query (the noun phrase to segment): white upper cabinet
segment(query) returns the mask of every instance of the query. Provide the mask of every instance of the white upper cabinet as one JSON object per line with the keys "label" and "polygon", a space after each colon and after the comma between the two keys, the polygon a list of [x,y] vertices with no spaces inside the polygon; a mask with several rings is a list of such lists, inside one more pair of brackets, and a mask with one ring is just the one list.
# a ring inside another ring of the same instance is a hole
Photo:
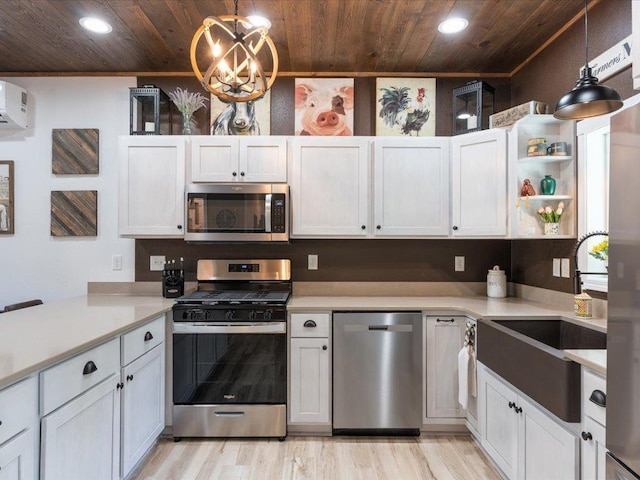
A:
{"label": "white upper cabinet", "polygon": [[506,141],[506,131],[501,129],[493,129],[451,137],[452,178],[451,183],[452,192],[451,203],[452,235],[456,237],[495,236],[505,236],[507,232],[506,184],[507,174]]}
{"label": "white upper cabinet", "polygon": [[[509,202],[511,213],[511,238],[544,238],[575,237],[576,231],[575,198],[576,194],[575,129],[575,122],[557,120],[551,115],[529,115],[515,123],[509,133]],[[538,208],[547,206],[556,209],[561,201],[565,206],[559,224],[559,235],[544,235],[544,225],[537,212]],[[550,155],[528,156],[528,140],[545,138],[547,147],[557,142],[567,142],[567,155]],[[554,194],[542,195],[540,182],[548,174],[557,182]],[[523,183],[527,178],[535,191],[535,196],[521,196]]]}
{"label": "white upper cabinet", "polygon": [[291,196],[292,228],[290,237],[366,237],[369,231],[369,209],[370,143],[368,139],[360,137],[295,137],[290,140],[290,156],[289,181]]}
{"label": "white upper cabinet", "polygon": [[192,182],[250,182],[275,183],[287,181],[287,144],[286,137],[270,136],[195,136],[190,139],[191,146],[190,165],[190,177]]}
{"label": "white upper cabinet", "polygon": [[186,138],[179,136],[128,136],[119,138],[119,235],[135,237],[183,237]]}
{"label": "white upper cabinet", "polygon": [[375,236],[448,236],[449,230],[449,137],[405,138],[383,137],[375,139],[374,166],[374,204]]}

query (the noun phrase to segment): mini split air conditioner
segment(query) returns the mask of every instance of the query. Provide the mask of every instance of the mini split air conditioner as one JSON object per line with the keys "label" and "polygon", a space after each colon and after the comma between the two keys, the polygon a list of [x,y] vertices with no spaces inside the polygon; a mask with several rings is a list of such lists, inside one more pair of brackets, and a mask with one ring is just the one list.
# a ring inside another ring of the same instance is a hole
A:
{"label": "mini split air conditioner", "polygon": [[28,127],[27,114],[27,98],[28,94],[26,90],[16,85],[4,81],[0,81],[0,129],[22,129]]}

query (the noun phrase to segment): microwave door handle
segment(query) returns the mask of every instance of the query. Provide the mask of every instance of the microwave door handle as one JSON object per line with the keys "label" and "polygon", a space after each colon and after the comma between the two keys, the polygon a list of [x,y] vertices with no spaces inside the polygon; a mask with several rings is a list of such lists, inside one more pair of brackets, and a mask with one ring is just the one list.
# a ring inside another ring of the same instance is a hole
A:
{"label": "microwave door handle", "polygon": [[266,194],[265,197],[265,233],[271,233],[272,229],[272,194]]}

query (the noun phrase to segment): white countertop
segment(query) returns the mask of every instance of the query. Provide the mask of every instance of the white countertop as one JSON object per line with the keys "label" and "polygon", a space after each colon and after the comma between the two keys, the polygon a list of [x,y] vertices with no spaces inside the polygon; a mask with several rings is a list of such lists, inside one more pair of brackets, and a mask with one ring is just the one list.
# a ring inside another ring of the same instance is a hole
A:
{"label": "white countertop", "polygon": [[121,334],[171,310],[174,300],[155,296],[89,295],[63,300],[0,314],[0,388]]}
{"label": "white countertop", "polygon": [[480,317],[488,319],[515,319],[519,318],[534,319],[560,319],[589,327],[602,332],[606,332],[606,319],[598,318],[585,319],[574,317],[572,311],[568,309],[561,309],[545,304],[514,297],[500,298],[491,298],[484,296],[458,297],[424,296],[399,297],[395,296],[391,297],[377,296],[373,297],[359,296],[293,296],[286,307],[289,312],[294,312],[340,310],[397,310],[401,311],[412,310],[438,313],[456,311],[476,318]]}
{"label": "white countertop", "polygon": [[565,350],[564,352],[566,357],[572,360],[596,371],[604,375],[607,373],[607,354],[606,350]]}
{"label": "white countertop", "polygon": [[[175,300],[157,296],[89,295],[40,305],[12,312],[0,314],[0,388],[117,336],[171,310]],[[462,297],[426,296],[401,297],[370,296],[294,296],[290,300],[287,307],[289,312],[344,310],[411,310],[440,313],[455,311],[477,318],[498,319],[516,318],[539,319],[562,319],[606,332],[606,319],[576,319],[570,310],[561,310],[544,304],[513,297],[500,299],[483,296]],[[573,359],[581,363],[592,362],[589,366],[599,371],[606,366],[606,353],[600,352],[605,358],[604,367],[594,354],[586,360],[579,354],[586,351],[578,351]]]}

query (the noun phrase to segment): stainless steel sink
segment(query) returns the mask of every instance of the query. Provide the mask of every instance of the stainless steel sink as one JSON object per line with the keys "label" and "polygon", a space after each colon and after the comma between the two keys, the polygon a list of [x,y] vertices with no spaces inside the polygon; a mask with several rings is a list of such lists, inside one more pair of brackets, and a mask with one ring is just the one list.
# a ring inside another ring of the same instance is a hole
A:
{"label": "stainless steel sink", "polygon": [[580,422],[581,386],[580,365],[564,356],[564,349],[606,349],[606,334],[595,330],[558,319],[504,320],[491,320],[481,319],[478,323],[477,346],[478,360],[527,395],[563,420],[570,422]]}

